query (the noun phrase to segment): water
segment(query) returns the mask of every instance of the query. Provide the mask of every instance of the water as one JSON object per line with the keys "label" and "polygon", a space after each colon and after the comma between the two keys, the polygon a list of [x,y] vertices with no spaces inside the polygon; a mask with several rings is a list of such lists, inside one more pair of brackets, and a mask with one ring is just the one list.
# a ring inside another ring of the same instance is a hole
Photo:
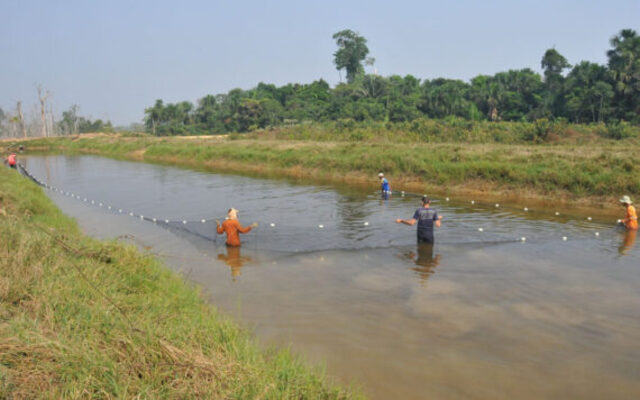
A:
{"label": "water", "polygon": [[[263,343],[289,346],[312,361],[326,363],[329,373],[343,382],[355,381],[371,398],[436,399],[542,399],[546,398],[625,399],[640,398],[640,253],[633,237],[615,229],[607,218],[587,220],[587,215],[555,215],[554,210],[523,211],[524,205],[507,208],[461,199],[435,201],[433,206],[445,217],[434,248],[415,246],[415,228],[393,223],[396,218],[410,218],[418,206],[416,197],[380,199],[377,193],[199,172],[155,165],[117,161],[95,157],[31,156],[24,161],[31,172],[53,186],[87,197],[88,203],[53,191],[47,191],[64,212],[76,218],[86,233],[102,238],[121,237],[165,258],[169,265],[203,287],[215,306],[249,326]],[[260,222],[260,228],[242,237],[244,244],[238,253],[206,238],[106,210],[106,205],[161,219],[196,221],[223,216],[229,207],[239,208],[242,223]]]}

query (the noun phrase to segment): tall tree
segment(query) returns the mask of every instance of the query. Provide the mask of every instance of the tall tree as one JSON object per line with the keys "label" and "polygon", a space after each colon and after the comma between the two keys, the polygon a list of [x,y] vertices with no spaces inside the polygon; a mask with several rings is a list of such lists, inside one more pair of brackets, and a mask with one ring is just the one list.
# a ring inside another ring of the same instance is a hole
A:
{"label": "tall tree", "polygon": [[38,97],[40,102],[41,108],[41,113],[42,135],[43,137],[47,137],[48,135],[46,117],[46,101],[50,94],[48,90],[42,88],[42,84],[37,86]]}
{"label": "tall tree", "polygon": [[610,102],[614,94],[613,88],[608,81],[609,76],[606,67],[593,63],[584,61],[575,66],[569,74],[566,81],[566,88],[567,110],[572,121],[580,123],[589,122],[601,122],[607,119],[609,115]]}
{"label": "tall tree", "polygon": [[563,114],[562,107],[564,103],[562,97],[564,78],[562,74],[563,70],[571,67],[566,58],[559,53],[554,47],[546,51],[541,61],[541,66],[544,72],[544,82],[546,92],[544,96],[544,105],[545,111],[552,115],[559,116]]}
{"label": "tall tree", "polygon": [[499,83],[493,77],[485,75],[479,75],[471,79],[470,97],[480,111],[487,116],[487,119],[491,121],[496,121],[500,120],[502,111],[501,106],[504,96],[504,91]]}
{"label": "tall tree", "polygon": [[541,61],[541,66],[544,71],[544,75],[545,81],[555,78],[559,75],[561,75],[564,69],[572,67],[571,66],[566,59],[566,58],[559,53],[555,48],[551,48],[546,51]]}
{"label": "tall tree", "polygon": [[146,115],[145,120],[145,124],[148,130],[150,130],[153,135],[156,135],[156,129],[161,120],[163,116],[163,112],[164,108],[163,102],[161,99],[157,99],[153,107],[145,109],[145,113]]}
{"label": "tall tree", "polygon": [[22,134],[23,138],[26,138],[27,136],[26,128],[24,119],[24,115],[22,109],[22,103],[21,101],[17,101],[17,112],[19,120],[20,127]]}
{"label": "tall tree", "polygon": [[614,87],[616,95],[615,100],[618,117],[633,121],[640,122],[640,38],[633,29],[624,29],[610,40],[610,43],[613,48],[607,52],[609,60],[608,65],[615,83]]}
{"label": "tall tree", "polygon": [[364,73],[363,61],[365,60],[369,50],[366,44],[367,40],[356,32],[346,29],[334,34],[333,38],[336,42],[339,48],[334,54],[334,62],[338,70],[346,69],[346,76],[348,84],[354,82],[357,76]]}
{"label": "tall tree", "polygon": [[0,106],[0,136],[4,136],[5,132],[4,131],[4,122],[7,118],[7,117],[3,109]]}
{"label": "tall tree", "polygon": [[61,131],[67,134],[77,134],[79,129],[79,117],[78,113],[79,109],[79,106],[74,104],[70,106],[68,110],[62,112],[62,120],[58,123]]}

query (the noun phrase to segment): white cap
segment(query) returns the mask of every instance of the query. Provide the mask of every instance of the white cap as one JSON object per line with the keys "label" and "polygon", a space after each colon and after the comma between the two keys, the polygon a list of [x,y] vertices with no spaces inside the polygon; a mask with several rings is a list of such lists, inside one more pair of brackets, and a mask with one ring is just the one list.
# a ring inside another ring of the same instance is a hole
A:
{"label": "white cap", "polygon": [[378,177],[384,177],[384,175],[381,171],[378,175]]}

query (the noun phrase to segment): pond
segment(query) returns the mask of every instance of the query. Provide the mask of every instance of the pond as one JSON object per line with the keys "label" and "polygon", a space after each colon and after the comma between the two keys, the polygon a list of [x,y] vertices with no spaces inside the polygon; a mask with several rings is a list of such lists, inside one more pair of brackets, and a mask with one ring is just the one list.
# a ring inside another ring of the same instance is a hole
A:
{"label": "pond", "polygon": [[[526,208],[526,204],[507,207],[471,199],[435,198],[432,205],[443,218],[442,228],[436,230],[436,246],[416,246],[415,228],[395,223],[395,218],[411,218],[421,201],[416,195],[396,193],[386,200],[377,193],[355,188],[296,184],[285,180],[265,180],[93,157],[94,156],[22,156],[26,168],[36,177],[57,189],[46,191],[65,213],[75,218],[86,233],[99,238],[122,238],[164,258],[169,266],[200,286],[219,309],[250,328],[262,343],[289,347],[313,362],[326,364],[328,372],[342,382],[354,382],[374,399],[402,398],[471,399],[539,399],[544,398],[619,399],[640,398],[640,253],[634,237],[615,228],[615,220]],[[222,237],[214,238],[215,219],[222,219],[230,206],[239,209],[239,220],[245,225],[258,221],[259,227],[242,237],[243,247],[227,250]]]}

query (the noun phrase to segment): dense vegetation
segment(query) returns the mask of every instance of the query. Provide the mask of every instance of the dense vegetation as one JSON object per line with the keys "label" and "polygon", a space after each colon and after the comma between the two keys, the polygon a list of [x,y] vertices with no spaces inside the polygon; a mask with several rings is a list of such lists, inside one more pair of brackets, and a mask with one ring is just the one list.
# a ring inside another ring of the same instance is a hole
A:
{"label": "dense vegetation", "polygon": [[361,396],[330,385],[321,373],[311,371],[285,351],[260,351],[248,334],[220,315],[192,288],[152,257],[140,253],[133,247],[116,242],[102,243],[83,236],[72,221],[61,213],[36,185],[9,168],[0,168],[0,352],[0,399],[134,398],[195,399],[209,398],[242,399],[347,399]]}
{"label": "dense vegetation", "polygon": [[261,128],[332,121],[344,126],[381,122],[395,124],[433,119],[454,118],[471,121],[538,121],[540,126],[550,122],[571,123],[605,123],[610,126],[623,125],[616,131],[624,131],[630,125],[640,125],[640,38],[634,30],[625,29],[611,39],[607,65],[600,65],[587,61],[581,61],[573,66],[554,48],[547,50],[541,60],[543,76],[528,68],[477,76],[469,82],[442,78],[422,80],[410,75],[385,77],[374,74],[365,74],[363,64],[372,65],[375,60],[367,57],[366,39],[349,29],[334,34],[338,49],[333,55],[337,70],[346,70],[347,81],[332,88],[322,79],[308,84],[289,84],[279,87],[261,82],[251,90],[234,89],[225,94],[207,95],[199,100],[197,106],[187,101],[166,105],[161,99],[145,110],[145,124],[148,132],[157,135],[205,134],[252,131]]}

